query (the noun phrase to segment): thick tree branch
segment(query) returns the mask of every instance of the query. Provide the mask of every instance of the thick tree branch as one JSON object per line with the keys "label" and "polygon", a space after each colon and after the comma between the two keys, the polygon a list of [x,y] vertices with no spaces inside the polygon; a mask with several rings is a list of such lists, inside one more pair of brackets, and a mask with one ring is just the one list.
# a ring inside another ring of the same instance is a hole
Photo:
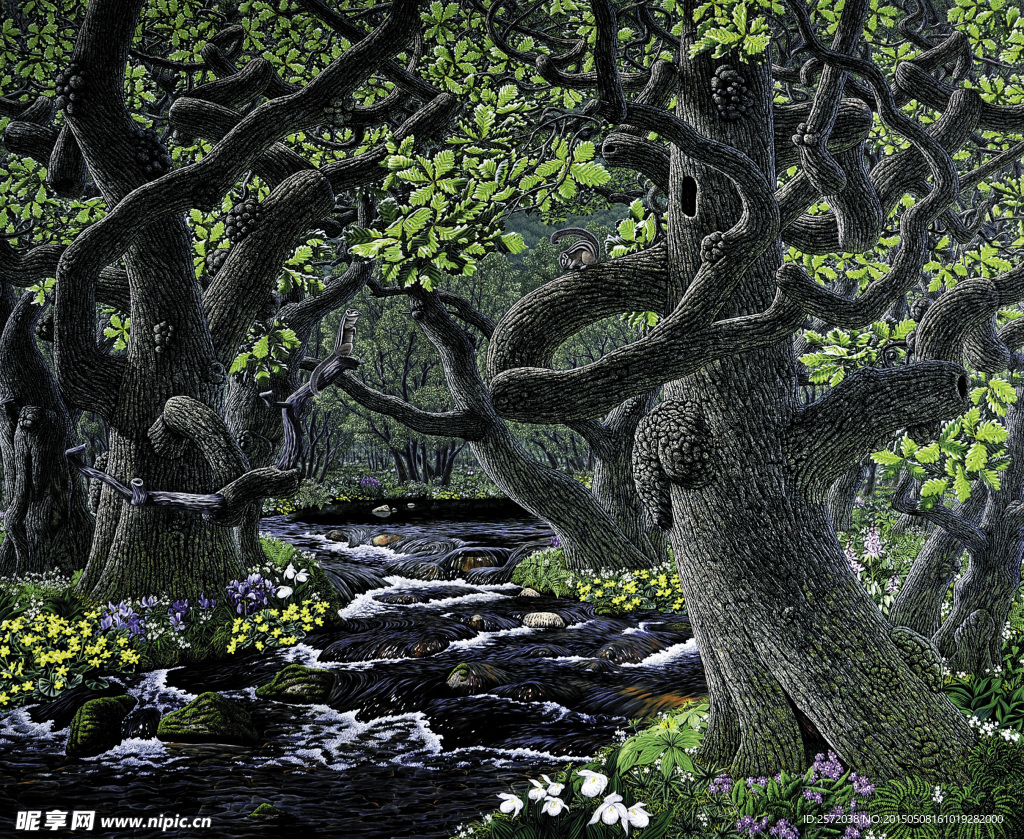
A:
{"label": "thick tree branch", "polygon": [[[937,79],[924,69],[915,61],[905,61],[897,65],[895,77],[897,86],[906,97],[920,102],[936,110],[945,111],[957,89]],[[1019,133],[1024,129],[1024,105],[996,105],[984,102],[981,107],[978,123],[979,127],[986,130]]]}
{"label": "thick tree branch", "polygon": [[[809,179],[800,172],[779,191],[779,197],[784,229],[783,237],[786,242],[808,253],[826,254],[845,249],[840,237],[839,218],[833,213],[813,216],[803,213],[804,209],[824,197],[810,185]],[[924,192],[918,188],[929,175],[928,163],[916,146],[886,158],[874,167],[870,175],[871,187],[864,186],[866,196],[878,195],[868,200],[877,201],[881,206],[881,218],[877,217],[876,241],[881,231],[882,220],[894,210],[903,196],[911,191]],[[954,153],[969,139],[974,128],[972,118],[976,113],[975,109],[956,108],[946,112],[925,130],[950,154]],[[960,178],[959,187],[961,193],[968,183],[976,182]]]}
{"label": "thick tree branch", "polygon": [[130,488],[104,472],[88,466],[80,459],[86,445],[66,450],[67,459],[87,478],[100,481],[113,489],[116,494],[134,506],[148,505],[165,507],[185,512],[208,515],[214,523],[223,527],[234,527],[241,523],[251,503],[266,497],[288,497],[296,492],[302,480],[301,469],[283,471],[275,467],[265,467],[248,471],[216,493],[204,494],[148,490],[141,478],[132,479]]}
{"label": "thick tree branch", "polygon": [[176,396],[167,400],[161,414],[148,432],[149,439],[160,456],[180,456],[181,448],[167,438],[175,436],[182,441],[190,441],[199,448],[212,471],[214,485],[227,484],[249,468],[249,463],[219,414],[208,406],[194,399],[184,396]]}
{"label": "thick tree branch", "polygon": [[[856,326],[873,321],[900,295],[906,292],[916,281],[923,262],[929,226],[957,197],[959,182],[952,158],[923,126],[903,113],[896,104],[883,74],[872,62],[835,52],[824,47],[813,31],[807,9],[801,0],[786,0],[796,17],[801,33],[812,53],[828,65],[863,76],[872,88],[880,116],[884,124],[910,141],[926,159],[934,181],[932,191],[903,214],[900,223],[900,248],[888,275],[872,283],[862,295],[854,300],[846,300],[818,286],[805,275],[793,274],[783,290],[790,298],[795,300],[811,315],[826,318],[839,326]],[[981,100],[973,91],[959,90],[949,101],[949,110],[976,124]]]}
{"label": "thick tree branch", "polygon": [[[931,192],[903,214],[900,220],[900,248],[887,274],[871,283],[864,292],[850,301],[818,285],[801,271],[788,274],[782,289],[789,298],[795,301],[810,315],[823,318],[838,326],[855,327],[869,323],[881,316],[897,297],[905,293],[916,283],[923,265],[929,227],[955,200],[959,185],[950,157],[932,136],[915,125],[913,141],[927,158],[935,179]],[[959,91],[951,103],[951,112],[968,121],[976,114],[981,99],[972,91]],[[918,143],[923,135],[925,142]]]}
{"label": "thick tree branch", "polygon": [[382,393],[366,385],[350,375],[337,378],[334,384],[366,409],[390,417],[415,432],[442,437],[456,437],[471,441],[481,440],[484,434],[484,425],[474,411],[466,409],[448,412],[431,412],[420,409],[397,397]]}
{"label": "thick tree branch", "polygon": [[777,295],[775,301],[765,312],[716,322],[703,329],[688,329],[679,310],[663,320],[641,339],[607,354],[595,362],[570,370],[550,370],[527,366],[516,366],[493,377],[490,388],[495,409],[505,418],[528,423],[566,423],[598,417],[627,398],[694,372],[715,360],[734,354],[773,344],[790,336],[804,320],[799,308]]}
{"label": "thick tree branch", "polygon": [[617,131],[605,139],[601,148],[602,155],[610,166],[626,168],[640,173],[666,195],[669,191],[669,179],[670,155],[667,147],[661,144],[625,133]]}
{"label": "thick tree branch", "polygon": [[[612,315],[633,311],[655,311],[663,314],[668,292],[668,274],[665,263],[665,246],[656,246],[633,255],[599,264],[548,283],[519,300],[505,315],[495,332],[489,348],[487,363],[488,376],[492,378],[507,370],[519,367],[548,367],[559,345],[587,326]],[[587,306],[579,306],[580,300],[587,300]]]}
{"label": "thick tree branch", "polygon": [[[797,134],[799,125],[806,122],[811,111],[811,102],[775,105],[772,112],[774,129],[773,131],[776,169],[781,172],[800,161],[800,149],[792,140]],[[825,146],[833,154],[854,147],[867,137],[873,124],[872,111],[866,103],[856,99],[845,98],[839,101],[832,131]]]}
{"label": "thick tree branch", "polygon": [[823,502],[832,483],[848,469],[900,429],[954,418],[968,408],[968,382],[963,368],[953,363],[931,361],[887,369],[863,368],[852,373],[823,397],[800,411],[786,434],[784,445],[798,485],[804,493],[816,501]]}
{"label": "thick tree branch", "polygon": [[1009,349],[997,338],[994,329],[994,319],[1000,304],[1000,296],[992,280],[971,277],[944,293],[927,311],[918,327],[914,345],[915,356],[920,359],[938,359],[960,363],[966,354],[974,365],[986,372],[999,372],[1007,367],[1010,357]]}
{"label": "thick tree branch", "polygon": [[909,474],[904,471],[894,492],[891,502],[892,507],[899,512],[924,519],[942,528],[962,543],[970,553],[983,552],[988,544],[988,537],[985,531],[973,522],[959,515],[941,504],[937,504],[929,510],[921,509],[915,497],[915,490],[918,484]]}
{"label": "thick tree branch", "polygon": [[[843,192],[848,184],[844,170],[830,154],[827,145],[832,133],[839,109],[847,73],[833,64],[826,63],[814,97],[812,106],[805,125],[805,131],[799,135],[799,150],[803,170],[823,195],[834,196]],[[837,53],[851,53],[861,37],[869,8],[868,0],[846,0],[831,50]]]}
{"label": "thick tree branch", "polygon": [[317,219],[327,214],[334,206],[334,195],[323,175],[315,171],[304,171],[290,177],[279,185],[260,206],[261,211],[254,230],[241,241],[234,245],[203,296],[204,307],[218,360],[223,364],[229,364],[255,318],[275,286],[281,265],[295,247],[300,236],[308,231]]}
{"label": "thick tree branch", "polygon": [[[442,95],[442,91],[413,74],[393,60],[384,61],[380,69],[383,75],[402,89],[424,101],[430,100]],[[322,0],[297,0],[298,5],[306,9],[332,29],[342,35],[355,45],[366,38],[367,34],[333,10]],[[418,28],[418,24],[410,24]]]}
{"label": "thick tree branch", "polygon": [[623,123],[626,112],[626,103],[618,68],[618,41],[619,31],[615,6],[608,0],[591,0],[591,8],[596,29],[596,39],[593,52],[597,82],[597,88],[600,105],[599,113],[611,123]]}

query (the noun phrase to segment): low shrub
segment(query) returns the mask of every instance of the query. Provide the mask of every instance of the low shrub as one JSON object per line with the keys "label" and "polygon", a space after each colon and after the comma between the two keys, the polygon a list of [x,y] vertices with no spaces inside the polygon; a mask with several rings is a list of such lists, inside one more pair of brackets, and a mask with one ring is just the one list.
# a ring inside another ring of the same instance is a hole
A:
{"label": "low shrub", "polygon": [[521,586],[531,588],[543,594],[551,594],[561,597],[573,596],[573,588],[569,581],[573,575],[566,569],[564,551],[559,546],[533,553],[522,559],[513,571],[512,582]]}

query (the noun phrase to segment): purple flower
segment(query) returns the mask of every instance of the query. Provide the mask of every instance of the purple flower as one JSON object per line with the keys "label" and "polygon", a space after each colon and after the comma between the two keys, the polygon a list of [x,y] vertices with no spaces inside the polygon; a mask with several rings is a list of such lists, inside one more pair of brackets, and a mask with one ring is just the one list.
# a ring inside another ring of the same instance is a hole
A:
{"label": "purple flower", "polygon": [[238,615],[247,615],[265,608],[276,593],[276,587],[272,581],[266,580],[258,573],[252,573],[244,581],[234,580],[229,583],[226,590],[227,597],[234,607]]}
{"label": "purple flower", "polygon": [[719,775],[709,783],[709,794],[723,794],[727,795],[731,793],[733,781],[728,775]]}
{"label": "purple flower", "polygon": [[382,486],[381,482],[371,476],[365,476],[360,480],[359,485],[362,488],[367,489],[380,490]]}
{"label": "purple flower", "polygon": [[769,817],[765,815],[762,819],[757,820],[752,816],[745,816],[736,823],[736,831],[744,831],[751,835],[756,835],[762,833],[767,827],[769,821]]}
{"label": "purple flower", "polygon": [[771,835],[779,837],[779,839],[799,839],[800,835],[797,828],[784,819],[780,819],[771,829],[769,832]]}
{"label": "purple flower", "polygon": [[217,603],[217,599],[207,599],[205,592],[200,595],[199,606],[204,610],[209,610],[214,608]]}
{"label": "purple flower", "polygon": [[[767,786],[769,782],[768,777],[752,777],[746,779],[746,785],[751,792],[758,793],[763,792],[763,788]],[[755,789],[755,787],[759,787],[762,789]]]}
{"label": "purple flower", "polygon": [[875,786],[871,783],[867,777],[855,773],[851,773],[850,780],[853,786],[855,793],[866,798],[871,796],[875,790]]}
{"label": "purple flower", "polygon": [[853,825],[848,825],[841,839],[860,839],[861,832],[858,828]]}
{"label": "purple flower", "polygon": [[177,632],[184,632],[185,626],[182,613],[170,613],[170,625],[171,629]]}
{"label": "purple flower", "polygon": [[151,596],[144,597],[140,602],[141,607],[148,610],[154,608],[157,604],[157,600],[155,596],[149,595]]}
{"label": "purple flower", "polygon": [[560,539],[557,535],[553,535],[550,540],[550,546],[556,548],[561,547],[561,543]]}
{"label": "purple flower", "polygon": [[171,606],[169,612],[171,611],[184,615],[189,610],[189,604],[187,599],[183,600],[174,601]]}
{"label": "purple flower", "polygon": [[812,780],[816,780],[819,775],[830,780],[838,780],[842,775],[844,770],[837,757],[833,751],[829,750],[827,761],[824,755],[820,753],[816,755],[814,763],[812,766]]}
{"label": "purple flower", "polygon": [[127,628],[131,636],[136,636],[144,634],[144,623],[140,617],[125,600],[118,604],[108,603],[106,614],[101,617],[100,624],[100,630],[105,631],[111,629]]}
{"label": "purple flower", "polygon": [[822,793],[812,788],[805,788],[803,791],[803,797],[809,801],[819,804],[823,803]]}
{"label": "purple flower", "polygon": [[872,526],[869,531],[864,543],[865,555],[869,557],[876,558],[882,556],[882,545],[879,532],[877,526]]}
{"label": "purple flower", "polygon": [[894,574],[890,579],[887,584],[886,589],[887,593],[893,594],[899,589],[900,585],[900,580],[898,574]]}
{"label": "purple flower", "polygon": [[864,571],[864,567],[858,560],[857,555],[850,542],[848,542],[844,551],[844,555],[848,564],[854,573],[858,575]]}

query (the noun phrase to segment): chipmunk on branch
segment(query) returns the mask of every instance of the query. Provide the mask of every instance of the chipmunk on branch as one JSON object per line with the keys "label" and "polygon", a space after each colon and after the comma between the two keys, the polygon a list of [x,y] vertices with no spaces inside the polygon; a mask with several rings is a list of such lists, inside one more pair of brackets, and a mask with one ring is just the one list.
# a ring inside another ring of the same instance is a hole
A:
{"label": "chipmunk on branch", "polygon": [[558,259],[559,267],[564,271],[582,270],[597,264],[600,259],[601,248],[597,238],[590,232],[581,228],[571,227],[558,230],[550,236],[551,244],[557,244],[561,238],[572,235],[581,237],[579,241],[573,244],[565,251],[559,254]]}

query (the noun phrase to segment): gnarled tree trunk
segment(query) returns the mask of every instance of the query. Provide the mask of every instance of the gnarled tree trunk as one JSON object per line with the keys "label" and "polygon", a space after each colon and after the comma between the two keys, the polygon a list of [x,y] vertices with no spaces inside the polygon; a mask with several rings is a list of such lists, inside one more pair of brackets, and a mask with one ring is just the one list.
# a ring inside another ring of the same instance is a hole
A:
{"label": "gnarled tree trunk", "polygon": [[83,566],[92,536],[93,520],[87,505],[85,484],[63,455],[75,442],[73,423],[54,380],[35,343],[34,328],[41,310],[34,303],[34,292],[27,292],[13,309],[0,334],[0,408],[0,442],[8,503],[5,518],[7,536],[0,548],[0,573],[11,575],[57,569],[69,573]]}

